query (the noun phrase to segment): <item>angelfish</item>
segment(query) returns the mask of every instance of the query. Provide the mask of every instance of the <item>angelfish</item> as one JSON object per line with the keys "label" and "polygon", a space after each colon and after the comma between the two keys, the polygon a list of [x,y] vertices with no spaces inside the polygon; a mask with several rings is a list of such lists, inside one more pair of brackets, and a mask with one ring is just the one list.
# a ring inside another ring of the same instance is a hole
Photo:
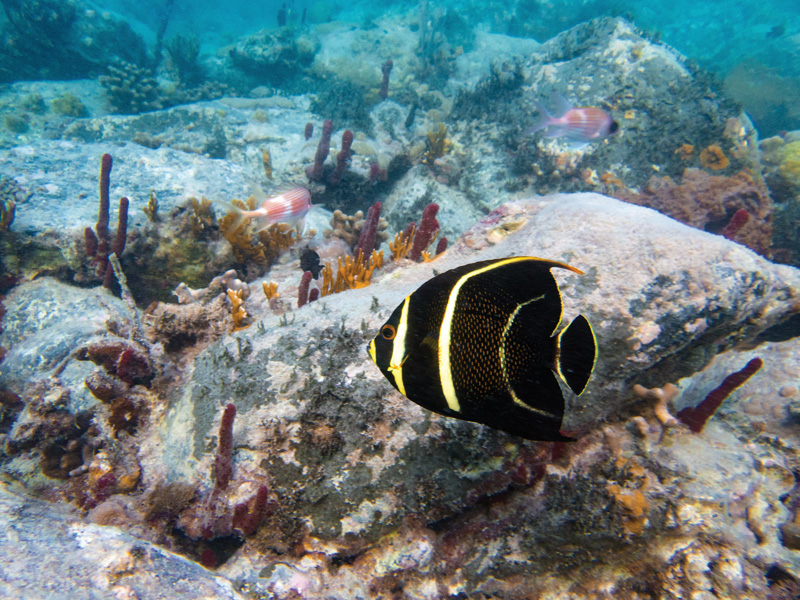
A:
{"label": "angelfish", "polygon": [[529,135],[541,130],[545,130],[544,136],[554,138],[565,138],[577,147],[592,142],[601,141],[619,133],[619,125],[608,112],[596,107],[583,107],[573,108],[567,100],[559,94],[555,93],[551,95],[551,101],[557,106],[555,111],[552,115],[541,101],[535,103],[540,114],[539,121],[525,133]]}
{"label": "angelfish", "polygon": [[311,208],[311,196],[309,190],[301,186],[296,186],[267,197],[261,192],[260,205],[253,210],[244,210],[226,201],[215,200],[215,202],[225,207],[228,212],[233,214],[235,218],[231,226],[231,230],[236,230],[247,217],[256,221],[256,232],[261,231],[277,223],[286,223],[293,226],[303,219]]}
{"label": "angelfish", "polygon": [[582,275],[580,270],[566,264],[532,257],[510,257],[468,264],[440,274],[423,284],[397,307],[367,348],[369,355],[392,385],[409,399],[427,409],[443,415],[480,423],[528,439],[544,441],[572,441],[560,432],[565,405],[559,379],[575,394],[581,394],[587,385],[595,364],[597,345],[591,324],[580,314],[566,327],[556,334],[562,315],[561,295],[551,268],[563,268]]}

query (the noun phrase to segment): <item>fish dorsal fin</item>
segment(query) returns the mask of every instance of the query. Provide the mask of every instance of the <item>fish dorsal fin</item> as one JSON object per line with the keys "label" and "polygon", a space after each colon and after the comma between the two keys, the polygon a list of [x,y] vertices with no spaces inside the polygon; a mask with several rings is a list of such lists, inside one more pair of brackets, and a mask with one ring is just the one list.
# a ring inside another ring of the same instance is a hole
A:
{"label": "fish dorsal fin", "polygon": [[556,92],[552,92],[550,99],[551,103],[555,108],[553,115],[556,118],[561,118],[574,107],[571,104],[564,96]]}

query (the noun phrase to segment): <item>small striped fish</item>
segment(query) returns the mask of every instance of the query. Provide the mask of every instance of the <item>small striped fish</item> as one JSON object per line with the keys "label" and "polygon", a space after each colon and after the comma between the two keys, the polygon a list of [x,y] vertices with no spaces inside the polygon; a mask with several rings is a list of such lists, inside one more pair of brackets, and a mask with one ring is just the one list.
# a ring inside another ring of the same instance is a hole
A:
{"label": "small striped fish", "polygon": [[596,107],[585,107],[573,108],[563,96],[554,93],[550,98],[557,106],[555,113],[561,116],[555,116],[549,112],[546,106],[540,102],[536,103],[540,116],[539,121],[525,133],[529,135],[541,130],[545,130],[545,137],[558,138],[563,137],[579,144],[601,141],[618,133],[620,125],[605,111]]}
{"label": "small striped fish", "polygon": [[237,217],[232,225],[234,231],[246,217],[252,219],[256,222],[256,231],[261,231],[277,223],[286,223],[292,226],[304,218],[311,208],[311,199],[309,190],[301,186],[297,186],[277,194],[264,198],[260,206],[253,210],[244,210],[224,201],[216,201]]}

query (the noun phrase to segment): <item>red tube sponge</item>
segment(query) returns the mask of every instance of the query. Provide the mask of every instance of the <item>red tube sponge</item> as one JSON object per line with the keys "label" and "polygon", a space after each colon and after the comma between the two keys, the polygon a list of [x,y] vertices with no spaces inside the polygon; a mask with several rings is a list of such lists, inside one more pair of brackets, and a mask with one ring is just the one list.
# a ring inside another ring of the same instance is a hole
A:
{"label": "red tube sponge", "polygon": [[337,156],[337,161],[334,170],[329,179],[329,182],[334,184],[340,181],[350,159],[351,155],[351,147],[354,137],[354,136],[351,130],[346,130],[342,136],[341,148]]}
{"label": "red tube sponge", "polygon": [[709,393],[703,401],[695,408],[688,407],[683,409],[677,414],[677,418],[684,423],[695,433],[701,432],[705,424],[716,411],[725,399],[736,389],[742,385],[764,365],[761,358],[752,358],[743,369],[726,377],[722,384]]}
{"label": "red tube sponge", "polygon": [[322,178],[324,171],[324,163],[329,153],[331,137],[333,130],[333,123],[330,119],[324,121],[322,130],[322,134],[317,149],[315,156],[314,164],[306,168],[306,174],[310,180],[318,180]]}
{"label": "red tube sponge", "polygon": [[233,444],[233,427],[236,411],[234,404],[230,403],[225,407],[222,417],[219,430],[217,453],[215,457],[215,489],[219,491],[225,491],[227,488],[231,479],[233,470],[232,452]]}
{"label": "red tube sponge", "polygon": [[420,259],[423,251],[425,251],[433,240],[436,233],[440,227],[436,218],[439,208],[438,204],[432,203],[426,206],[423,212],[419,227],[416,232],[409,256],[411,260],[416,261]]}
{"label": "red tube sponge", "polygon": [[375,247],[380,216],[382,206],[382,202],[375,202],[368,210],[355,251],[357,256],[361,255],[361,260],[366,264],[369,260]]}

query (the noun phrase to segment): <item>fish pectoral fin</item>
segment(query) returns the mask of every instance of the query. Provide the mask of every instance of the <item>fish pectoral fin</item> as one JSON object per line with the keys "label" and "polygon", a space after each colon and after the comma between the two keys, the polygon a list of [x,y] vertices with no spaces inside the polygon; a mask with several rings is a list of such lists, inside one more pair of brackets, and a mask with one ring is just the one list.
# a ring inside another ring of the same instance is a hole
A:
{"label": "fish pectoral fin", "polygon": [[431,331],[424,337],[420,345],[421,348],[426,348],[434,353],[438,353],[438,332]]}
{"label": "fish pectoral fin", "polygon": [[402,369],[403,365],[409,357],[409,355],[406,355],[399,364],[390,364],[388,368],[390,372],[398,371]]}

